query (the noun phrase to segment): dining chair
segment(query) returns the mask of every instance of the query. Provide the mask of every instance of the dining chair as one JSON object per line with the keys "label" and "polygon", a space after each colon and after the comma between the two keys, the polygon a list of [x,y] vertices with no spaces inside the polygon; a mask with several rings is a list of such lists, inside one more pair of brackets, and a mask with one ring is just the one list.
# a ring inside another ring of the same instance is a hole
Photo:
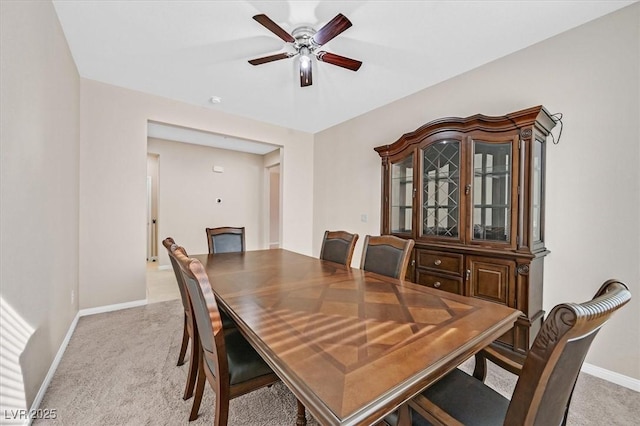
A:
{"label": "dining chair", "polygon": [[365,238],[361,262],[361,269],[394,278],[404,279],[408,265],[411,251],[415,243],[413,239],[404,239],[391,235],[373,236],[367,235]]}
{"label": "dining chair", "polygon": [[209,253],[215,254],[216,253],[241,252],[245,251],[245,227],[218,227],[216,228],[206,228]]}
{"label": "dining chair", "polygon": [[[555,306],[545,320],[524,361],[511,400],[504,397],[487,386],[480,380],[457,369],[448,374],[414,398],[402,408],[398,425],[410,424],[414,426],[432,425],[556,425],[565,424],[571,397],[578,375],[592,341],[602,326],[609,320],[613,313],[629,301],[631,295],[626,285],[616,280],[608,280],[600,288],[592,300],[580,304],[568,303]],[[389,424],[393,419],[386,419]]]}
{"label": "dining chair", "polygon": [[162,242],[167,250],[177,282],[180,294],[184,312],[183,333],[181,346],[177,364],[179,366],[184,365],[186,352],[190,341],[192,342],[189,360],[189,369],[183,397],[185,400],[190,398],[193,394],[197,373],[197,354],[194,342],[198,339],[196,327],[194,323],[190,304],[181,269],[175,256],[175,252],[180,251],[185,257],[187,255],[183,248],[178,246],[172,237],[168,237]]}
{"label": "dining chair", "polygon": [[222,323],[216,300],[203,265],[196,259],[189,258],[177,250],[175,255],[182,272],[198,332],[199,340],[198,373],[193,404],[189,420],[197,419],[206,381],[208,382],[215,393],[215,404],[214,425],[223,426],[227,424],[230,400],[278,381],[278,377],[247,341],[237,328],[224,329]]}
{"label": "dining chair", "polygon": [[359,236],[358,234],[352,234],[345,231],[330,231],[326,230],[324,235],[320,255],[320,259],[321,259],[349,266],[351,265],[354,249]]}

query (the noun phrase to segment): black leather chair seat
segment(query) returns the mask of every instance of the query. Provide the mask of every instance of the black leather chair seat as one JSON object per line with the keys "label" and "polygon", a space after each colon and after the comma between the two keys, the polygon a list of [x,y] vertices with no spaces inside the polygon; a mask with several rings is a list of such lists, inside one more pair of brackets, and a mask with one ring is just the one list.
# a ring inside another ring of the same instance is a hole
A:
{"label": "black leather chair seat", "polygon": [[[456,368],[421,394],[426,397],[444,411],[465,425],[470,426],[493,426],[502,425],[510,401],[484,384],[479,380]],[[431,426],[432,424],[411,409],[412,419],[412,426]],[[391,425],[397,425],[398,419],[397,411],[385,417],[385,422]]]}
{"label": "black leather chair seat", "polygon": [[[232,385],[238,384],[254,378],[273,373],[271,369],[266,363],[241,334],[236,327],[224,330],[225,336],[225,344],[227,355],[230,383]],[[209,365],[212,371],[215,371],[215,366]],[[211,362],[206,356],[207,363]]]}
{"label": "black leather chair seat", "polygon": [[[466,425],[493,426],[503,424],[510,401],[477,379],[458,369],[454,370],[423,392],[427,398],[459,421]],[[413,425],[425,425],[430,423],[419,423],[414,421]],[[421,417],[413,415],[414,419]]]}

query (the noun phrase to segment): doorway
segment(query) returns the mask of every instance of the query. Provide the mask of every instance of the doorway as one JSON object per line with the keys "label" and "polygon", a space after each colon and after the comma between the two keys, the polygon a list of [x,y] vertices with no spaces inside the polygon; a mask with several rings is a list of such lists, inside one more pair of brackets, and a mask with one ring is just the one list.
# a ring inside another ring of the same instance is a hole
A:
{"label": "doorway", "polygon": [[158,171],[159,167],[159,154],[148,153],[147,156],[147,262],[158,262],[158,189],[159,175]]}

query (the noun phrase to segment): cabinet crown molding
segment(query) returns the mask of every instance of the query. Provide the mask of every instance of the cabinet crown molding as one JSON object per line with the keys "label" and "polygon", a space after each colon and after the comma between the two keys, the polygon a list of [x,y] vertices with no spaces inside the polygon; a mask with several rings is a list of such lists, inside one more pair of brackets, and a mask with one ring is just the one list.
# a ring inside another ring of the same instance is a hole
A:
{"label": "cabinet crown molding", "polygon": [[[492,133],[497,133],[512,130],[521,130],[526,127],[535,126],[543,135],[548,135],[556,124],[550,113],[541,105],[499,116],[489,116],[481,114],[476,114],[465,118],[455,117],[440,118],[429,122],[415,130],[404,134],[397,140],[391,144],[380,146],[373,149],[381,156],[392,156],[402,151],[411,145],[420,143],[422,140],[438,133],[452,131],[460,133],[468,133],[474,131],[482,131]],[[530,138],[532,132],[525,132],[528,133]]]}

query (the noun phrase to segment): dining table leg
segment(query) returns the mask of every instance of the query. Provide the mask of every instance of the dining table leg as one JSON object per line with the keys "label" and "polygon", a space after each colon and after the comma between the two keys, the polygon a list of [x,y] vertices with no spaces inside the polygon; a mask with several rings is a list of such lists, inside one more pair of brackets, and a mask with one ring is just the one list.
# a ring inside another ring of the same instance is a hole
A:
{"label": "dining table leg", "polygon": [[304,405],[299,401],[301,400],[297,400],[297,413],[296,426],[306,426],[307,423],[306,418],[306,409]]}

